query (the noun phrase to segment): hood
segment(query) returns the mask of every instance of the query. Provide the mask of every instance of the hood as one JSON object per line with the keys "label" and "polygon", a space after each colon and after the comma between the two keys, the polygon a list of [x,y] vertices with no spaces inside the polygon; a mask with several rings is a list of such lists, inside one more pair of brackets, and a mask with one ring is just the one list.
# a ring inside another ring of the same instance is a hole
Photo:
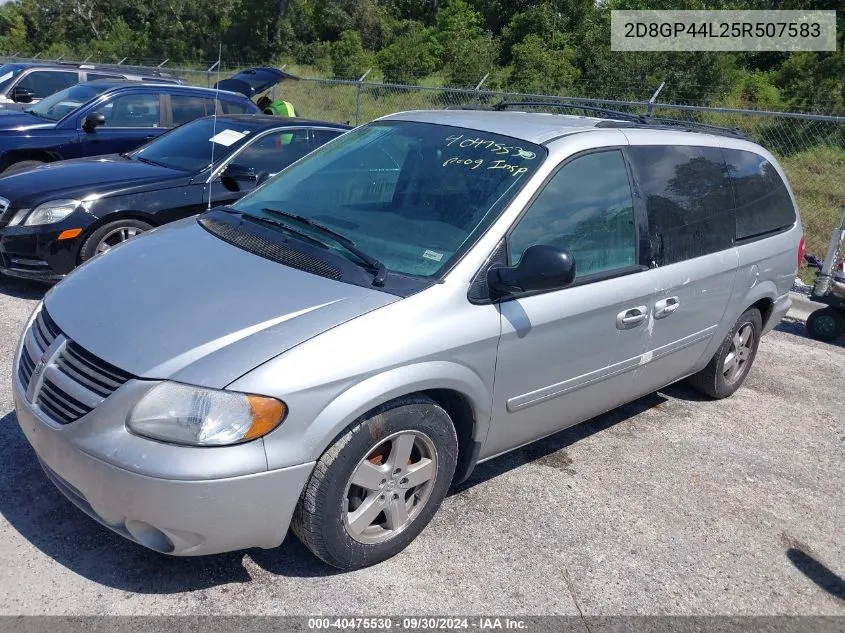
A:
{"label": "hood", "polygon": [[0,132],[7,131],[13,131],[37,129],[54,128],[57,122],[38,117],[23,111],[4,110],[0,110]]}
{"label": "hood", "polygon": [[46,310],[66,335],[94,355],[138,377],[175,380],[220,389],[275,356],[335,326],[399,299],[393,295],[317,276],[263,258],[237,248],[207,232],[191,217],[139,236],[84,264],[51,290],[45,297]]}
{"label": "hood", "polygon": [[284,80],[295,80],[299,78],[276,68],[266,67],[259,67],[242,70],[230,78],[222,80],[214,86],[220,89],[240,93],[250,98],[265,91]]}
{"label": "hood", "polygon": [[114,155],[50,163],[33,170],[13,174],[0,179],[0,195],[20,206],[26,206],[22,200],[36,195],[40,200],[54,199],[58,197],[85,197],[92,194],[101,194],[132,185],[177,179],[186,177],[186,172],[148,164]]}

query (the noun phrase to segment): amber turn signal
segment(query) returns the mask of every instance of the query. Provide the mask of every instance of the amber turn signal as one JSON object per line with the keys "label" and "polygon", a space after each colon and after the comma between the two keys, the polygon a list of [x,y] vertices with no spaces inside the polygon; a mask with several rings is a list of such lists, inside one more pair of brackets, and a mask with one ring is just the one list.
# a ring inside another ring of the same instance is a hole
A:
{"label": "amber turn signal", "polygon": [[63,240],[72,239],[78,237],[82,232],[82,228],[77,228],[73,229],[68,229],[61,232],[58,237],[59,241]]}

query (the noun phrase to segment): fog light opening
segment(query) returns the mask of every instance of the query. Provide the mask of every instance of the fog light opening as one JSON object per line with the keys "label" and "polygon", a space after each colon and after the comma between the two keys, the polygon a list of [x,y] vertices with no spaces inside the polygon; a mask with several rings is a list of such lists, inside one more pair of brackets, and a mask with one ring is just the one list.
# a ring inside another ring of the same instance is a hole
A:
{"label": "fog light opening", "polygon": [[162,531],[147,523],[136,520],[127,520],[125,524],[126,529],[136,541],[148,548],[158,552],[168,554],[173,552],[175,547],[170,538]]}

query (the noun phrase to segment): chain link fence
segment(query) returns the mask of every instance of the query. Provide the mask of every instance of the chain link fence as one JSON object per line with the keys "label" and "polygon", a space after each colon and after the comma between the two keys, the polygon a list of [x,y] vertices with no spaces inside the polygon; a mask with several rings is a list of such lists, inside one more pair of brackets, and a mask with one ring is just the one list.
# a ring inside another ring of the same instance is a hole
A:
{"label": "chain link fence", "polygon": [[[549,110],[551,104],[609,109],[630,114],[647,115],[737,129],[775,154],[783,166],[797,198],[805,229],[808,252],[824,256],[831,232],[837,226],[845,198],[845,116],[723,108],[689,103],[665,103],[657,101],[610,99],[606,95],[567,97],[484,90],[482,78],[475,90],[366,81],[366,76],[358,80],[301,78],[297,81],[286,81],[274,88],[272,96],[290,101],[299,116],[342,123],[360,124],[397,111],[491,106],[502,101],[537,102],[536,109]],[[155,70],[167,73],[189,84],[210,87],[220,78],[228,77],[240,68],[236,65],[198,64],[194,67],[170,67],[166,62],[154,64],[145,60],[122,60],[121,66],[131,72],[148,73]],[[574,114],[596,114],[587,109]]]}

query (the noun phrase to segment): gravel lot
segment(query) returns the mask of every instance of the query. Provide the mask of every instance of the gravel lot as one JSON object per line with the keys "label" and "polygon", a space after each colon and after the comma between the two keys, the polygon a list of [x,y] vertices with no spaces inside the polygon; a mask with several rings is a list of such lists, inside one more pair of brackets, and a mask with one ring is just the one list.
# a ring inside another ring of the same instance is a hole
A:
{"label": "gravel lot", "polygon": [[816,343],[803,337],[802,322],[788,319],[764,341],[745,387],[728,401],[704,401],[683,385],[676,385],[530,447],[480,466],[470,482],[450,497],[422,536],[400,556],[373,568],[340,574],[316,561],[292,536],[276,551],[257,550],[197,559],[177,559],[155,554],[114,535],[79,512],[47,482],[16,423],[8,383],[13,351],[23,324],[43,288],[0,279],[0,365],[3,369],[0,408],[0,614],[494,614],[845,614],[845,346]]}

